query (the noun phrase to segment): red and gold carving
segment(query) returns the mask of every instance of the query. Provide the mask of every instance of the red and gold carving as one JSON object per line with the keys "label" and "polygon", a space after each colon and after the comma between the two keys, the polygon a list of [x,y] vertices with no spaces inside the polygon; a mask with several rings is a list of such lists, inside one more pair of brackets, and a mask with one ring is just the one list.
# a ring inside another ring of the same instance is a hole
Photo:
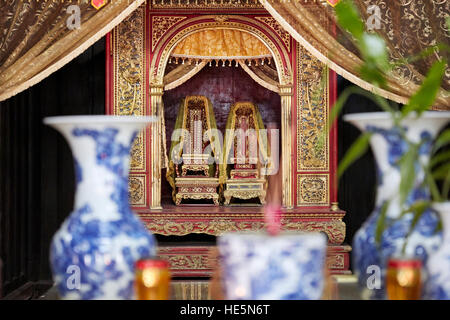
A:
{"label": "red and gold carving", "polygon": [[146,202],[146,175],[138,174],[130,174],[129,181],[129,200],[131,205],[136,206],[145,206]]}
{"label": "red and gold carving", "polygon": [[[216,246],[161,246],[158,250],[158,255],[163,259],[168,261],[170,265],[171,273],[173,277],[201,277],[209,278],[213,272],[213,266],[217,265],[215,256],[211,255],[211,250],[216,250]],[[342,245],[328,245],[326,262],[331,274],[347,274],[352,273],[348,270],[349,266],[349,253],[352,249],[348,246]]]}
{"label": "red and gold carving", "polygon": [[[145,55],[145,6],[142,6],[137,9],[126,19],[114,29],[113,36],[114,70],[113,74],[114,90],[114,103],[113,114],[118,115],[145,115]],[[141,133],[134,142],[131,153],[130,168],[133,171],[144,171],[146,168],[146,160],[145,135]],[[145,193],[146,186],[143,191]]]}
{"label": "red and gold carving", "polygon": [[322,135],[328,120],[328,69],[318,60],[310,54],[302,47],[298,46],[298,50],[297,69],[298,73],[297,82],[297,144],[297,171],[325,171],[329,170],[329,139],[326,135]]}
{"label": "red and gold carving", "polygon": [[262,9],[263,7],[259,1],[260,0],[152,0],[149,6],[153,9],[177,9],[192,10],[192,12],[196,12],[200,10],[223,9]]}
{"label": "red and gold carving", "polygon": [[166,32],[176,24],[181,21],[187,18],[185,17],[173,16],[152,16],[152,26],[151,24],[152,32],[151,40],[152,46],[152,50],[153,52],[158,42]]}
{"label": "red and gold carving", "polygon": [[297,177],[297,206],[329,206],[329,174],[298,174]]}
{"label": "red and gold carving", "polygon": [[130,153],[131,156],[130,161],[130,170],[133,171],[143,171],[146,169],[145,148],[145,136],[143,132],[141,132],[136,138],[132,146]]}
{"label": "red and gold carving", "polygon": [[274,30],[282,40],[286,47],[289,52],[290,52],[291,48],[291,38],[288,32],[282,28],[280,24],[272,17],[256,17],[257,20],[261,21],[266,24]]}
{"label": "red and gold carving", "polygon": [[[165,235],[186,235],[192,233],[203,233],[217,236],[226,232],[239,231],[257,231],[265,228],[264,218],[262,214],[258,215],[245,215],[222,214],[220,218],[206,213],[200,216],[192,216],[188,214],[180,215],[173,215],[167,214],[160,217],[154,214],[141,215],[149,230],[155,233]],[[338,212],[335,217],[324,219],[320,221],[312,220],[319,214],[302,215],[286,214],[286,218],[282,219],[282,229],[287,230],[324,232],[327,236],[330,243],[339,244],[343,242],[345,238],[345,223],[341,220],[342,212]],[[327,215],[323,214],[320,216],[324,217]]]}
{"label": "red and gold carving", "polygon": [[[110,95],[111,105],[106,106],[110,114],[125,115],[158,114],[158,106],[162,105],[164,71],[172,49],[185,37],[197,31],[212,28],[229,28],[251,33],[263,42],[273,55],[273,61],[277,68],[282,109],[282,142],[286,141],[282,167],[284,172],[289,172],[289,188],[283,186],[283,192],[295,208],[287,211],[283,220],[283,228],[287,230],[318,231],[326,233],[331,243],[341,244],[345,237],[345,225],[342,219],[345,213],[341,210],[331,211],[327,207],[331,201],[336,201],[330,188],[334,167],[332,154],[337,146],[330,136],[318,144],[318,133],[328,118],[328,107],[333,103],[331,83],[336,79],[328,76],[328,71],[295,42],[262,7],[259,1],[219,0],[151,0],[136,10],[113,31],[111,44]],[[216,235],[231,231],[256,231],[264,229],[262,209],[238,207],[226,208],[213,206],[190,213],[187,207],[180,208],[182,213],[174,214],[165,206],[162,211],[150,210],[152,199],[161,195],[155,186],[162,176],[160,169],[150,172],[160,160],[149,151],[153,147],[149,133],[140,135],[132,151],[130,182],[130,202],[151,232],[164,235],[184,235],[196,233]],[[170,261],[175,276],[206,276],[209,271],[205,266],[207,253],[172,251],[164,253]],[[329,256],[327,263],[333,273],[348,273],[348,247],[335,245]],[[185,192],[189,192],[189,186],[183,186]],[[205,190],[204,194],[212,194],[211,190]]]}

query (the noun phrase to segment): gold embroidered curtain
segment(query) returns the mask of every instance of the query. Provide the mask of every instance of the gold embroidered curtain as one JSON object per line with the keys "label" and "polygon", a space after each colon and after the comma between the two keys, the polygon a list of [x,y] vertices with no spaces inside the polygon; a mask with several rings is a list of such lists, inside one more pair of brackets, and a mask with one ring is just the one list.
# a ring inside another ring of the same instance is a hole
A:
{"label": "gold embroidered curtain", "polygon": [[[271,0],[260,0],[269,13],[303,46],[315,57],[345,78],[363,88],[400,103],[406,103],[409,97],[418,89],[418,85],[434,61],[443,57],[443,53],[438,50],[431,56],[423,60],[413,62],[397,67],[388,75],[387,89],[380,89],[375,87],[361,78],[359,72],[362,61],[349,36],[337,26],[333,8],[323,1],[313,1],[293,0],[289,1]],[[380,9],[380,29],[374,29],[386,40],[391,60],[395,62],[416,55],[428,46],[444,43],[450,46],[450,37],[445,20],[449,15],[449,2],[444,0],[413,1],[355,0],[366,22],[374,14],[374,10]],[[448,67],[439,95],[435,103],[436,107],[446,108],[450,107],[450,96],[445,90],[450,90],[450,68]],[[369,7],[376,4],[375,9]]]}
{"label": "gold embroidered curtain", "polygon": [[108,0],[106,4],[98,10],[93,7],[89,1],[69,0],[47,0],[43,1],[31,0],[5,0],[0,2],[0,27],[3,32],[0,36],[0,102],[20,92],[37,83],[66,64],[84,51],[118,24],[140,5],[145,1],[143,0]]}
{"label": "gold embroidered curtain", "polygon": [[216,67],[220,66],[227,67],[233,66],[236,67],[240,66],[249,74],[251,78],[264,87],[275,92],[279,92],[278,83],[279,85],[278,76],[273,64],[271,64],[272,56],[269,50],[261,41],[251,34],[238,30],[225,29],[218,28],[215,29],[200,31],[190,35],[181,41],[174,49],[171,54],[164,78],[164,89],[169,90],[173,89],[187,81],[204,68],[208,62],[210,67],[213,60]]}
{"label": "gold embroidered curtain", "polygon": [[214,29],[208,30],[200,31],[190,35],[181,41],[175,48],[172,53],[173,57],[206,59],[248,59],[267,58],[271,57],[270,50],[258,39],[249,33],[237,30],[225,29]]}

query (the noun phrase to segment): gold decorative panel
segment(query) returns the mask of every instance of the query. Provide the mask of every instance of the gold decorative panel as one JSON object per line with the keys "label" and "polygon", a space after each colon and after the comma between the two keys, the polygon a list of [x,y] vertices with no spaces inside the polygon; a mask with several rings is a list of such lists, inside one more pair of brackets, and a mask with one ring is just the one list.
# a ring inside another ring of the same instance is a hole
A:
{"label": "gold decorative panel", "polygon": [[300,206],[322,206],[320,205],[328,206],[329,202],[329,174],[297,174],[297,205]]}
{"label": "gold decorative panel", "polygon": [[114,113],[118,115],[144,115],[145,87],[144,79],[145,71],[144,42],[145,36],[145,7],[141,6],[136,10],[126,19],[115,28],[114,33],[114,55],[115,53],[114,78],[115,89],[114,100],[115,104]]}
{"label": "gold decorative panel", "polygon": [[129,200],[131,205],[134,206],[144,206],[146,203],[146,175],[142,174],[130,174],[129,181]]}
{"label": "gold decorative panel", "polygon": [[345,265],[345,254],[343,253],[336,253],[335,255],[331,255],[327,256],[326,262],[329,269],[344,269]]}
{"label": "gold decorative panel", "polygon": [[[179,254],[175,255],[164,255],[164,259],[170,263],[171,270],[175,270],[182,269],[182,270],[191,269],[202,270],[202,269],[206,270],[210,269],[207,260],[207,256],[203,254],[190,254],[182,255]],[[162,252],[157,252],[160,254]]]}
{"label": "gold decorative panel", "polygon": [[318,60],[310,54],[302,47],[298,44],[297,55],[297,155],[297,171],[329,171],[329,139],[327,135],[323,140],[321,133],[325,126],[328,120],[328,69]]}
{"label": "gold decorative panel", "polygon": [[[113,34],[114,76],[114,115],[145,115],[145,8],[145,4],[136,10],[126,19],[115,28]],[[130,168],[133,171],[142,171],[146,170],[146,163],[145,136],[141,133],[136,139],[132,147],[131,155]]]}
{"label": "gold decorative panel", "polygon": [[144,143],[145,138],[144,131],[142,131],[136,138],[133,144],[131,149],[130,170],[133,171],[144,171],[146,168],[146,158],[145,141]]}
{"label": "gold decorative panel", "polygon": [[286,46],[287,49],[290,53],[291,47],[291,38],[288,32],[286,32],[276,20],[272,17],[256,17],[254,18],[266,24],[271,28],[279,35],[283,42]]}
{"label": "gold decorative panel", "polygon": [[152,35],[151,37],[152,41],[152,50],[153,52],[158,42],[169,29],[177,23],[187,18],[186,17],[170,16],[153,16],[151,22],[152,20],[152,27],[151,25]]}

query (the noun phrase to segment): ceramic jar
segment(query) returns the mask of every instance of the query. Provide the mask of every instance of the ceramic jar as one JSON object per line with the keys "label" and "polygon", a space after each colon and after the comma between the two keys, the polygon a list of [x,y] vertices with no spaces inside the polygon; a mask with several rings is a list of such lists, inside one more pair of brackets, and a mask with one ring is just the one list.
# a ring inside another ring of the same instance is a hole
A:
{"label": "ceramic jar", "polygon": [[300,300],[321,299],[324,285],[324,273],[327,245],[326,235],[320,233],[280,234],[276,236],[272,236],[260,233],[229,233],[218,238],[218,245],[222,266],[222,275],[225,294],[227,299],[284,300]]}
{"label": "ceramic jar", "polygon": [[128,180],[130,151],[133,141],[139,132],[156,119],[152,117],[98,116],[68,116],[45,118],[44,123],[56,129],[65,137],[71,148],[75,162],[76,189],[74,210],[53,237],[51,245],[50,259],[54,282],[56,283],[60,296],[64,299],[134,299],[134,265],[136,260],[155,255],[156,243],[153,235],[147,231],[143,224],[130,208],[128,197]]}
{"label": "ceramic jar", "polygon": [[[409,239],[405,252],[401,251],[412,222],[413,214],[408,212],[399,219],[402,212],[399,202],[400,178],[400,168],[398,161],[408,150],[408,144],[402,137],[398,128],[394,126],[390,114],[381,112],[344,115],[344,120],[350,122],[363,132],[372,132],[370,143],[376,162],[377,176],[377,192],[375,209],[355,235],[353,241],[353,269],[362,288],[373,289],[371,298],[385,298],[385,290],[384,286],[387,260],[389,257],[405,255],[406,256],[420,258],[424,265],[429,255],[436,251],[442,240],[441,234],[435,232],[439,219],[432,210],[427,210],[422,216],[415,227]],[[413,115],[409,116],[402,121],[401,125],[406,131],[406,135],[411,142],[425,141],[419,149],[420,160],[423,164],[428,163],[432,144],[434,138],[450,119],[450,112],[431,112],[425,112],[419,119]],[[407,206],[420,199],[425,200],[431,198],[428,188],[424,187],[424,173],[421,165],[416,162],[413,187],[406,201]],[[378,245],[375,240],[375,233],[382,206],[389,200],[389,204],[386,214],[385,225],[388,226],[381,235],[381,240]],[[376,268],[380,269],[381,286],[372,287],[367,283],[372,281]]]}

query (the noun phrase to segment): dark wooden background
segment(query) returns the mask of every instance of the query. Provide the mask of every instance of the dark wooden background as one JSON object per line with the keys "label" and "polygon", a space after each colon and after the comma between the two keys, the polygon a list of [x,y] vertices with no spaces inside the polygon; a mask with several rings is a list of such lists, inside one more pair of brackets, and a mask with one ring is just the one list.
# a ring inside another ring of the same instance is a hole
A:
{"label": "dark wooden background", "polygon": [[[105,58],[104,39],[102,39],[73,61],[35,86],[0,104],[0,256],[3,261],[2,280],[4,296],[28,282],[51,281],[48,255],[51,238],[62,222],[71,211],[73,203],[74,177],[71,152],[62,137],[54,130],[41,124],[45,116],[84,114],[104,114],[105,76]],[[351,243],[352,237],[373,208],[375,177],[372,153],[368,152],[365,156],[347,171],[340,182],[339,199],[341,208],[348,211],[345,221],[347,225],[347,243]],[[339,155],[349,147],[359,133],[355,128],[339,120]],[[350,99],[344,109],[346,113],[377,110],[366,98],[354,96]],[[339,78],[338,87],[340,92],[349,84],[346,80]],[[171,101],[165,101],[169,106]]]}
{"label": "dark wooden background", "polygon": [[60,134],[49,127],[42,124],[42,119],[47,116],[78,114],[104,114],[105,78],[105,57],[104,40],[101,40],[73,61],[37,85],[5,101],[0,103],[0,256],[3,261],[3,296],[25,283],[51,279],[49,265],[49,246],[51,238],[62,222],[71,211],[73,203],[74,179],[72,156],[68,146]]}

